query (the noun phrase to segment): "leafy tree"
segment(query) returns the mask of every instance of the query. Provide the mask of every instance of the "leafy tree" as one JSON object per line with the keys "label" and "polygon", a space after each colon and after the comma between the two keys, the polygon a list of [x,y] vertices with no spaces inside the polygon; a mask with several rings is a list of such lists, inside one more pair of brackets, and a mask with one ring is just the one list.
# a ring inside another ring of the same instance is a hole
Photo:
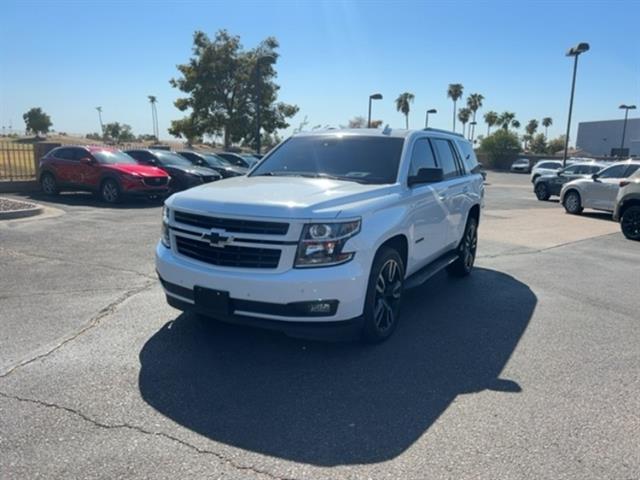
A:
{"label": "leafy tree", "polygon": [[564,150],[565,142],[565,135],[561,135],[555,139],[549,141],[548,144],[547,149],[547,153],[551,154],[555,154],[557,152]]}
{"label": "leafy tree", "polygon": [[497,168],[508,168],[516,158],[521,149],[519,140],[517,135],[505,129],[501,129],[482,139],[480,146],[480,151],[487,156],[488,165]]}
{"label": "leafy tree", "polygon": [[521,125],[519,121],[515,119],[513,121],[512,119],[511,125],[515,130],[519,129]]}
{"label": "leafy tree", "polygon": [[455,133],[456,125],[456,104],[458,99],[462,97],[464,88],[462,84],[449,84],[447,92],[447,97],[452,99],[453,103],[453,130]]}
{"label": "leafy tree", "polygon": [[484,117],[485,122],[487,125],[487,138],[490,134],[490,128],[498,124],[499,116],[495,111],[490,111],[486,113],[485,112]]}
{"label": "leafy tree", "polygon": [[197,134],[224,135],[224,145],[226,149],[233,143],[243,140],[250,142],[255,141],[256,111],[256,101],[260,97],[260,121],[263,132],[269,134],[289,126],[286,119],[294,117],[299,107],[276,101],[279,87],[275,82],[276,72],[272,63],[261,61],[267,58],[277,59],[276,49],[280,46],[274,37],[267,37],[255,49],[245,50],[241,44],[239,36],[233,36],[225,30],[219,30],[212,40],[203,31],[195,31],[194,36],[193,54],[188,63],[177,65],[181,76],[170,81],[172,85],[188,95],[176,100],[175,105],[181,111],[191,110],[192,124],[198,129]]}
{"label": "leafy tree", "polygon": [[168,130],[171,135],[180,138],[184,138],[188,146],[191,146],[195,143],[200,143],[202,140],[202,133],[203,129],[201,128],[195,115],[192,114],[179,120],[173,120]]}
{"label": "leafy tree", "polygon": [[309,117],[305,115],[304,119],[302,120],[298,126],[293,131],[294,134],[303,131],[309,123],[308,118]]}
{"label": "leafy tree", "polygon": [[462,123],[463,129],[462,134],[465,135],[465,131],[466,125],[470,119],[472,111],[468,108],[460,108],[458,112],[458,120]]}
{"label": "leafy tree", "polygon": [[515,118],[515,113],[506,111],[499,115],[498,122],[497,122],[504,130],[508,130],[509,127],[512,123]]}
{"label": "leafy tree", "polygon": [[533,153],[542,154],[547,153],[547,144],[545,136],[541,132],[531,139],[529,148]]}
{"label": "leafy tree", "polygon": [[132,131],[131,126],[117,122],[113,122],[104,125],[105,136],[113,141],[117,143],[130,142],[135,140],[135,136]]}
{"label": "leafy tree", "polygon": [[529,134],[525,134],[521,136],[524,143],[524,149],[527,150],[527,147],[529,143],[533,138],[533,136]]}
{"label": "leafy tree", "polygon": [[484,96],[478,93],[473,93],[468,96],[467,101],[467,107],[471,110],[472,114],[472,119],[474,123],[472,126],[470,137],[473,139],[475,135],[475,126],[477,110],[481,108],[483,104]]}
{"label": "leafy tree", "polygon": [[553,123],[553,121],[551,117],[544,117],[542,120],[542,124],[545,129],[545,138],[549,137],[548,136],[548,127],[552,125]]}
{"label": "leafy tree", "polygon": [[92,133],[90,133],[85,136],[86,139],[97,141],[102,141],[103,138],[102,135],[96,132]]}
{"label": "leafy tree", "polygon": [[395,101],[397,111],[398,111],[405,115],[406,129],[409,129],[409,122],[410,104],[413,103],[415,97],[413,93],[405,92],[400,94]]}
{"label": "leafy tree", "polygon": [[27,111],[23,116],[27,132],[31,132],[37,136],[41,133],[45,134],[48,133],[52,123],[50,117],[39,107],[34,107]]}
{"label": "leafy tree", "polygon": [[527,124],[525,128],[526,133],[532,136],[535,134],[539,125],[537,120],[533,119],[532,118]]}
{"label": "leafy tree", "polygon": [[371,128],[378,128],[383,124],[383,120],[371,120]]}
{"label": "leafy tree", "polygon": [[361,116],[357,116],[350,120],[349,119],[348,126],[350,128],[363,128],[367,127],[367,119]]}

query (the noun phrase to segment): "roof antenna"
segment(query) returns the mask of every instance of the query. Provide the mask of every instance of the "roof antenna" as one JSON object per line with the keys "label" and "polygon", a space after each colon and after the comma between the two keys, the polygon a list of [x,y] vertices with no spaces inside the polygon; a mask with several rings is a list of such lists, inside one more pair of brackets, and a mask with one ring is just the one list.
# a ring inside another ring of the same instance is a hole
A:
{"label": "roof antenna", "polygon": [[391,129],[388,124],[387,124],[382,132],[383,135],[390,135],[391,133]]}

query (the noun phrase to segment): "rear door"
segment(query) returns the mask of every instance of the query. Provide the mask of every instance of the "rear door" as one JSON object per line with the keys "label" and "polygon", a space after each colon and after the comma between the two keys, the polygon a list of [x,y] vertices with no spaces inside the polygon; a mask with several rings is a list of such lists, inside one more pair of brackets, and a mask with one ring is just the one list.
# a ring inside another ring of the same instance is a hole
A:
{"label": "rear door", "polygon": [[73,147],[63,147],[54,151],[53,154],[55,165],[55,173],[57,181],[62,185],[68,186],[74,184],[73,179],[75,174],[74,170],[77,165],[74,159]]}

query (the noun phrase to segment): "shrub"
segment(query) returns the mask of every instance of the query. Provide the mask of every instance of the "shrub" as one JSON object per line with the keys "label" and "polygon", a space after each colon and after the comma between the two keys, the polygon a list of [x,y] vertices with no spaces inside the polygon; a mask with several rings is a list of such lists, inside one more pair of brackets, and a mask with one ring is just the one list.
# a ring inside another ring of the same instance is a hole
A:
{"label": "shrub", "polygon": [[517,158],[521,150],[520,142],[516,134],[503,129],[499,129],[487,137],[482,139],[479,151],[486,156],[487,167],[499,169],[508,169]]}

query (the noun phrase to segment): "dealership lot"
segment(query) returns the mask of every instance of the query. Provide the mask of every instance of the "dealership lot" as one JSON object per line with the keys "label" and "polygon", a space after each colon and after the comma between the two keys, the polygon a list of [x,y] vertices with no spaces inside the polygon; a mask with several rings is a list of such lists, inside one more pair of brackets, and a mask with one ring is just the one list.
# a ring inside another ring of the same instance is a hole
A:
{"label": "dealership lot", "polygon": [[160,225],[160,208],[156,202],[107,208],[88,195],[64,195],[52,202],[36,196],[35,200],[49,207],[44,217],[0,223],[0,478],[66,477],[207,478],[585,478],[639,478],[640,396],[638,333],[638,272],[640,245],[625,239],[609,215],[598,213],[570,216],[555,202],[537,202],[527,175],[490,173],[480,232],[478,268],[470,278],[456,281],[441,274],[407,295],[402,322],[392,340],[376,347],[295,340],[277,334],[196,320],[167,307],[154,273],[153,252]]}

